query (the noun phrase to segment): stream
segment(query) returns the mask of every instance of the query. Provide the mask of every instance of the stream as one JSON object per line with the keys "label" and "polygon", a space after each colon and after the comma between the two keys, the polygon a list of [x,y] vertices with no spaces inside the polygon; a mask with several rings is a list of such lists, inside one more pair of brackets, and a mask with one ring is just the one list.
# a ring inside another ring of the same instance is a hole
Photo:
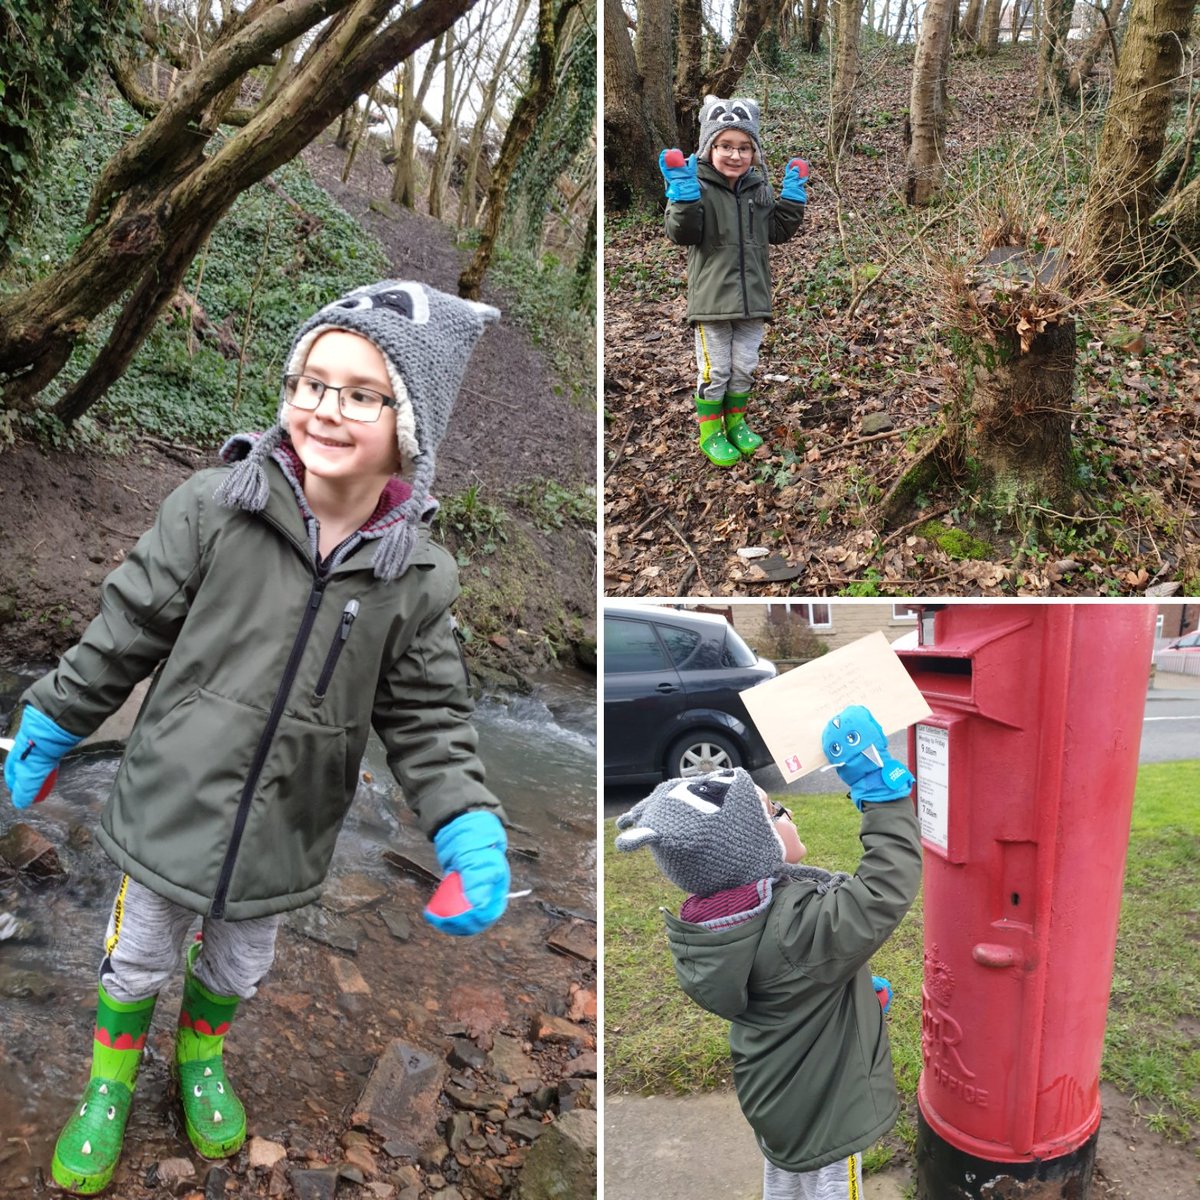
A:
{"label": "stream", "polygon": [[[318,1161],[327,1158],[381,1050],[396,1037],[441,1056],[448,1037],[503,1032],[519,1040],[536,1012],[564,1015],[569,986],[595,988],[595,962],[552,952],[546,938],[565,929],[594,948],[597,874],[595,824],[595,677],[563,669],[535,680],[531,695],[486,695],[477,705],[476,720],[488,785],[501,798],[510,822],[512,888],[532,895],[512,899],[504,919],[486,935],[461,940],[438,935],[419,916],[433,886],[384,856],[387,850],[437,872],[433,848],[415,826],[387,769],[381,745],[372,736],[356,801],[344,825],[322,900],[285,916],[274,966],[256,997],[242,1005],[227,1043],[226,1060],[248,1110],[251,1134],[279,1138]],[[119,760],[109,752],[69,758],[50,799],[18,814],[0,784],[0,836],[20,820],[53,844],[67,875],[40,881],[0,863],[0,911],[16,918],[17,932],[0,943],[0,1062],[7,1085],[0,1089],[0,1196],[41,1194],[56,1134],[87,1077],[96,982],[105,925],[120,874],[91,838]],[[192,1156],[202,1181],[205,1167],[180,1133],[166,1079],[179,993],[178,980],[160,995],[117,1180],[138,1178],[163,1157]],[[0,672],[0,727],[23,688],[45,668]],[[363,985],[347,989],[337,959],[350,960]]]}

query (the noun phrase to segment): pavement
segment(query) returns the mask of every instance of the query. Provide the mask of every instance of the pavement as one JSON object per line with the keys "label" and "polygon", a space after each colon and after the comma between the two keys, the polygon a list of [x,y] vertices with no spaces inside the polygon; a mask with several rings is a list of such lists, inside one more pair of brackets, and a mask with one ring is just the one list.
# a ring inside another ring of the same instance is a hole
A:
{"label": "pavement", "polygon": [[[685,1097],[605,1095],[603,1103],[604,1145],[603,1197],[611,1200],[761,1200],[763,1160],[732,1091]],[[865,1177],[862,1192],[864,1200],[902,1200],[910,1172],[903,1171]]]}

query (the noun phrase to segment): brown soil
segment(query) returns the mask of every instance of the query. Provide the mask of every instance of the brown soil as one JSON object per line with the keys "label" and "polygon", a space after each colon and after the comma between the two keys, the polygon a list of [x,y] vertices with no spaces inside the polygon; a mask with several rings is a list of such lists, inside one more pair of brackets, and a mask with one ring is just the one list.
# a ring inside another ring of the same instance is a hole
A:
{"label": "brown soil", "polygon": [[[161,500],[196,469],[215,463],[214,450],[181,451],[143,440],[122,458],[88,453],[45,453],[26,445],[3,451],[0,475],[0,663],[35,662],[54,657],[76,640],[96,611],[99,583],[150,524]],[[546,363],[523,331],[504,319],[489,327],[476,350],[439,453],[435,494],[446,496],[480,483],[482,498],[496,504],[523,483],[548,478],[577,489],[595,479],[595,416],[589,406],[556,394]],[[546,663],[552,647],[570,655],[563,634],[581,630],[594,635],[594,542],[590,531],[571,526],[545,534],[509,507],[513,531],[505,550],[509,570],[480,558],[461,570],[465,596],[458,615],[484,635],[472,648],[475,665],[518,674]],[[413,277],[452,292],[466,257],[453,246],[448,228],[430,218],[390,206],[387,216],[370,208],[371,190],[386,196],[383,166],[361,154],[350,186],[340,184],[343,153],[323,144],[305,154],[315,178],[385,246],[397,278]],[[504,309],[505,300],[485,289],[484,299]],[[499,587],[504,578],[520,577],[521,587]]]}

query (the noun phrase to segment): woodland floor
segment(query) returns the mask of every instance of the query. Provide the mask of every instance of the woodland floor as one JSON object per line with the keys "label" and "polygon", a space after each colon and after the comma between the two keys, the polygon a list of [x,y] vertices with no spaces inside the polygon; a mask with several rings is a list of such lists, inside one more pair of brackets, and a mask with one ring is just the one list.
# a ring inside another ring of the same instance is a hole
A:
{"label": "woodland floor", "polygon": [[[912,244],[927,257],[962,215],[909,240],[937,211],[915,215],[903,206],[903,118],[910,98],[911,50],[869,53],[862,78],[858,140],[835,168],[811,132],[823,128],[824,58],[743,82],[743,91],[764,98],[763,139],[775,188],[787,155],[800,153],[812,161],[806,224],[791,242],[772,248],[774,303],[748,417],[766,441],[755,457],[723,471],[709,464],[695,445],[693,335],[685,320],[686,251],[665,240],[658,217],[607,214],[605,253],[605,592],[611,595],[740,594],[767,595],[1139,595],[1163,585],[1188,594],[1200,593],[1200,306],[1194,287],[1131,303],[1128,296],[1080,323],[1073,423],[1079,506],[1073,513],[984,511],[968,485],[942,481],[918,496],[916,507],[888,528],[879,519],[878,502],[932,441],[959,379],[952,350],[933,313],[927,275],[909,269]],[[985,200],[993,181],[980,163],[995,155],[995,187],[1004,184],[1003,157],[1035,123],[1035,64],[1026,50],[1004,47],[996,60],[955,59],[946,157],[951,175],[978,180]],[[1084,145],[1080,130],[1098,119],[1091,111],[1063,115],[1067,144]],[[876,435],[862,432],[869,414],[883,414],[891,425]],[[743,560],[737,550],[765,547],[772,558]],[[852,317],[851,299],[870,280]]]}
{"label": "woodland floor", "polygon": [[[44,452],[25,444],[4,451],[0,485],[0,662],[34,662],[54,657],[77,639],[96,610],[99,583],[152,521],[162,498],[197,469],[217,462],[214,448],[167,447],[146,439],[119,458],[91,452]],[[439,454],[435,493],[440,499],[474,486],[487,501],[499,503],[522,485],[551,480],[580,492],[595,478],[595,414],[589,402],[570,398],[524,330],[504,319],[488,328],[473,357]],[[594,636],[594,541],[591,528],[571,521],[556,529],[526,518],[515,505],[505,504],[509,537],[488,559],[457,544],[464,595],[458,615],[482,635],[471,647],[473,666],[518,673],[545,665],[553,651],[569,654],[568,642],[579,636]],[[387,191],[386,170],[362,152],[348,186],[339,182],[344,154],[322,142],[304,155],[314,176],[384,247],[397,278],[416,278],[453,293],[467,254],[454,246],[448,227],[421,214],[371,200]],[[505,298],[484,288],[484,299],[504,309]]]}

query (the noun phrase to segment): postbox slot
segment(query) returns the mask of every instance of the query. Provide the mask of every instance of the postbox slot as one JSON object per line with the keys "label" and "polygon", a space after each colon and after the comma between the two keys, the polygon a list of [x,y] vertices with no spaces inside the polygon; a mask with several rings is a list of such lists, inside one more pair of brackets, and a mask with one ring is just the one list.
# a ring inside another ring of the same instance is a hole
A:
{"label": "postbox slot", "polygon": [[971,658],[929,655],[910,659],[906,664],[914,681],[924,694],[961,700],[970,700],[973,692],[973,664]]}

